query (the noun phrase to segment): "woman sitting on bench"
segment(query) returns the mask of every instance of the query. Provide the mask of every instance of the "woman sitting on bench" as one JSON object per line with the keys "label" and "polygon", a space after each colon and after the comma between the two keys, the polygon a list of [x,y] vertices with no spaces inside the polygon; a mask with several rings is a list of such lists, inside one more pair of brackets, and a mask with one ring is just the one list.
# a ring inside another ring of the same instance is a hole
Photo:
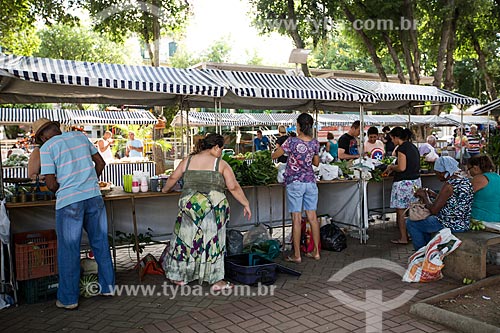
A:
{"label": "woman sitting on bench", "polygon": [[[434,170],[440,181],[445,182],[437,195],[434,191],[425,188],[421,188],[416,191],[414,195],[420,198],[432,214],[423,220],[418,221],[406,220],[407,229],[412,239],[415,251],[424,246],[431,240],[432,234],[444,228],[450,228],[452,232],[461,232],[468,231],[470,227],[470,221],[471,209],[473,198],[473,188],[469,179],[461,176],[457,161],[451,157],[447,156],[442,156],[437,159],[435,163]],[[436,199],[431,203],[430,197],[434,197]]]}
{"label": "woman sitting on bench", "polygon": [[474,191],[474,199],[472,205],[472,210],[471,214],[474,219],[484,222],[500,222],[500,200],[498,196],[498,191],[500,187],[500,175],[494,172],[495,166],[491,159],[488,155],[481,154],[471,157],[468,161],[467,169],[472,178],[472,183]]}

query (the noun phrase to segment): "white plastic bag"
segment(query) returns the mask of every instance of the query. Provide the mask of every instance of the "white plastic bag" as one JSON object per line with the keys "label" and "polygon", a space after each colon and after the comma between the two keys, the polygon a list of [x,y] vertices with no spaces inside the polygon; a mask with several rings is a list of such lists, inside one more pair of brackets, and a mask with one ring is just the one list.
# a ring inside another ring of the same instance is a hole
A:
{"label": "white plastic bag", "polygon": [[409,258],[409,265],[402,279],[405,282],[427,282],[439,280],[443,277],[441,270],[444,266],[443,261],[444,257],[454,251],[462,242],[452,234],[450,228],[443,228],[439,232],[429,243],[418,250]]}
{"label": "white plastic bag", "polygon": [[329,163],[333,161],[334,159],[332,155],[328,152],[325,152],[321,154],[320,159],[321,163]]}
{"label": "white plastic bag", "polygon": [[284,175],[286,167],[286,163],[278,163],[277,168],[278,169],[277,180],[278,183],[284,183]]}
{"label": "white plastic bag", "polygon": [[8,217],[5,205],[6,200],[4,198],[0,203],[0,241],[4,244],[9,244],[10,242],[10,221]]}
{"label": "white plastic bag", "polygon": [[322,163],[319,166],[319,174],[323,180],[332,180],[339,177],[339,167],[335,165],[331,165]]}
{"label": "white plastic bag", "polygon": [[432,149],[431,150],[426,156],[425,154],[425,158],[424,158],[426,162],[435,162],[439,157],[435,151],[436,150]]}

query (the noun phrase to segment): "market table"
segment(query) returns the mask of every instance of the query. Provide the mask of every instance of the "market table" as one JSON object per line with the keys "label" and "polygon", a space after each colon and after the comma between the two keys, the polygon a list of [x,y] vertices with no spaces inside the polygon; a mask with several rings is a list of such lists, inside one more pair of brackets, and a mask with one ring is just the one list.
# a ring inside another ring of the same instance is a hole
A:
{"label": "market table", "polygon": [[[116,162],[108,163],[105,167],[99,180],[104,182],[108,182],[118,186],[122,186],[122,175],[127,174],[133,174],[133,171],[142,171],[148,173],[150,177],[156,175],[156,167],[155,162],[151,161],[132,162],[134,161],[120,162],[117,160]],[[27,166],[19,166],[17,167],[3,167],[2,169],[3,179],[10,178],[28,178]]]}

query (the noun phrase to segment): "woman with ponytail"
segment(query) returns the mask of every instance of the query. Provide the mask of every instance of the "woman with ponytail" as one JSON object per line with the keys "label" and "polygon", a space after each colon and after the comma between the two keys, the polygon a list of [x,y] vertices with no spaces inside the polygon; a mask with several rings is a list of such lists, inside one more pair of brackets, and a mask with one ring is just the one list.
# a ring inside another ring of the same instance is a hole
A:
{"label": "woman with ponytail", "polygon": [[224,259],[226,234],[225,227],[229,220],[229,205],[225,193],[226,187],[233,196],[243,207],[243,214],[250,220],[251,212],[247,198],[237,181],[231,167],[221,158],[224,139],[220,134],[209,134],[197,143],[195,152],[181,162],[169,178],[162,190],[163,194],[169,192],[182,176],[185,183],[179,201],[179,211],[174,230],[173,240],[167,257],[164,264],[166,276],[174,284],[183,285],[196,280],[200,283],[207,282],[212,285],[212,290],[217,291],[234,287],[228,282],[224,281]]}
{"label": "woman with ponytail", "polygon": [[288,158],[284,176],[286,185],[287,201],[287,207],[292,216],[292,236],[294,253],[284,259],[291,262],[300,263],[301,259],[300,247],[301,229],[302,209],[304,209],[311,226],[314,245],[314,251],[305,255],[318,260],[320,259],[320,252],[318,246],[320,239],[319,224],[316,213],[318,198],[318,190],[312,165],[319,166],[319,142],[313,138],[313,119],[308,113],[303,113],[297,117],[297,137],[289,137],[272,155],[272,159],[276,159],[284,154],[288,154]]}
{"label": "woman with ponytail", "polygon": [[405,220],[405,212],[411,202],[415,201],[414,194],[414,188],[421,188],[420,169],[420,155],[418,149],[411,141],[413,134],[409,129],[400,127],[394,127],[389,133],[393,142],[397,147],[395,150],[397,159],[396,164],[392,164],[387,167],[387,173],[393,173],[394,177],[391,194],[390,207],[396,209],[397,223],[399,229],[400,235],[399,239],[390,241],[395,244],[408,244],[408,238]]}

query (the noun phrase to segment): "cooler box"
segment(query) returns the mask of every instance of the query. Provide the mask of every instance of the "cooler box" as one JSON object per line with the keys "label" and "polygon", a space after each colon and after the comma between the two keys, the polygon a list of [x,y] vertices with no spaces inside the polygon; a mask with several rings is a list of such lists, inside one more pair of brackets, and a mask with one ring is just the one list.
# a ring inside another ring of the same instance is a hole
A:
{"label": "cooler box", "polygon": [[240,283],[248,285],[258,284],[259,282],[263,284],[273,284],[276,280],[277,264],[264,258],[257,254],[247,253],[243,254],[239,254],[225,257],[225,275],[227,279]]}

